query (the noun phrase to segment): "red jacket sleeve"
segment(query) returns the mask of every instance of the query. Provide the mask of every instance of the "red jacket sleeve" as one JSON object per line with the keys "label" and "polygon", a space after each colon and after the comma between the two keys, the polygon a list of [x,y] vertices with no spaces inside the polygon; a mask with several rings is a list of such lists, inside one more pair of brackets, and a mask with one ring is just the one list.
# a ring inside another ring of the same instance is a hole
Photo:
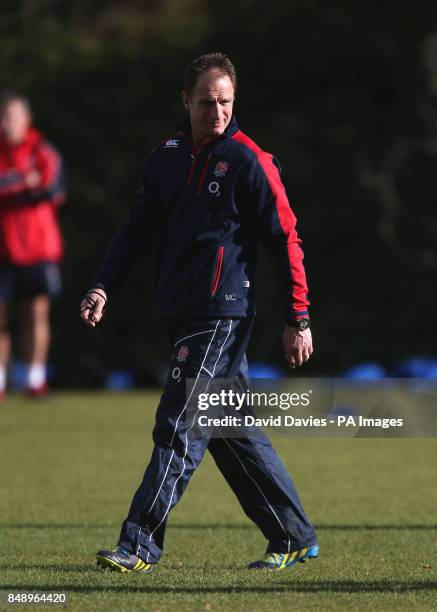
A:
{"label": "red jacket sleeve", "polygon": [[259,234],[261,239],[267,244],[274,255],[279,269],[280,280],[284,301],[284,314],[286,322],[291,322],[297,319],[308,316],[308,309],[309,303],[306,276],[303,261],[304,257],[296,227],[296,218],[290,206],[285,189],[280,177],[278,164],[271,154],[258,149],[256,158],[251,165],[249,176],[250,206],[254,207]]}
{"label": "red jacket sleeve", "polygon": [[28,190],[33,201],[38,200],[49,200],[56,205],[60,205],[64,203],[65,199],[64,171],[62,158],[53,146],[46,141],[42,141],[38,147],[36,153],[36,168],[41,174],[41,183],[36,189]]}
{"label": "red jacket sleeve", "polygon": [[28,191],[24,178],[24,175],[16,171],[11,171],[9,170],[4,172],[0,172],[0,202],[6,202],[18,195],[22,195],[23,193]]}
{"label": "red jacket sleeve", "polygon": [[34,170],[41,174],[41,182],[39,186],[35,188],[29,188],[26,183],[24,174],[17,171],[10,171],[0,174],[0,205],[28,204],[32,205],[41,201],[50,201],[56,205],[62,204],[65,200],[64,176],[63,163],[59,153],[49,143],[42,141],[36,148],[34,152],[36,159]]}

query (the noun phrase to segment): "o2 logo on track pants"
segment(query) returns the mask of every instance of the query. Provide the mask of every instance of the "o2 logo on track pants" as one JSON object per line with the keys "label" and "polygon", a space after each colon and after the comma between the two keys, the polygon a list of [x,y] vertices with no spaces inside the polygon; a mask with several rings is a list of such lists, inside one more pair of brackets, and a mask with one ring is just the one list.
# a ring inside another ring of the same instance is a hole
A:
{"label": "o2 logo on track pants", "polygon": [[177,366],[175,367],[174,367],[171,374],[172,378],[173,379],[177,382],[180,383],[182,378],[181,373],[181,368]]}

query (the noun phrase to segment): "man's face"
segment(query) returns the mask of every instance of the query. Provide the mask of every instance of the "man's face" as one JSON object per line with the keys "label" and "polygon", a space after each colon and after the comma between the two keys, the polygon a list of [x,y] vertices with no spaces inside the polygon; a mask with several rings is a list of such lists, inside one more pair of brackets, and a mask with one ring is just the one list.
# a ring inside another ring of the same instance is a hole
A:
{"label": "man's face", "polygon": [[234,89],[231,79],[217,69],[212,69],[201,74],[190,98],[184,91],[183,98],[184,104],[189,113],[194,139],[201,142],[211,140],[223,134],[231,119],[233,110],[234,94]]}
{"label": "man's face", "polygon": [[5,108],[1,118],[1,126],[8,142],[12,144],[20,144],[24,139],[31,122],[31,115],[26,105],[20,100],[12,100]]}

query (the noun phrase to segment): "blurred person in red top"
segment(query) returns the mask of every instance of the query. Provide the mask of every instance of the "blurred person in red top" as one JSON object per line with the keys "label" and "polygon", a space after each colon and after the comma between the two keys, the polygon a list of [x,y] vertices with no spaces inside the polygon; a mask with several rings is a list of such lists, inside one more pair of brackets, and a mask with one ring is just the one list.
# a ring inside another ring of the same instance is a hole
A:
{"label": "blurred person in red top", "polygon": [[63,242],[57,219],[57,209],[65,200],[63,180],[62,159],[57,152],[32,125],[32,114],[28,100],[18,92],[7,92],[0,97],[0,396],[4,396],[6,385],[6,375],[10,349],[10,339],[8,331],[8,307],[11,301],[16,301],[19,309],[21,336],[21,350],[24,369],[24,386],[31,395],[43,395],[47,392],[46,375],[46,366],[50,341],[50,299],[60,293],[61,287],[59,264],[63,254]]}

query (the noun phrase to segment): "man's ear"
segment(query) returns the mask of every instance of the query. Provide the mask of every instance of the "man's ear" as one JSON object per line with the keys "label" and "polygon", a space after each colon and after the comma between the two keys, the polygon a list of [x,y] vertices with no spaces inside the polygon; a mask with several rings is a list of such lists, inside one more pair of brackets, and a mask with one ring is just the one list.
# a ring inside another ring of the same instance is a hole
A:
{"label": "man's ear", "polygon": [[185,91],[182,91],[181,95],[182,97],[182,101],[184,106],[187,111],[189,110],[189,106],[188,103],[189,99],[188,96]]}

